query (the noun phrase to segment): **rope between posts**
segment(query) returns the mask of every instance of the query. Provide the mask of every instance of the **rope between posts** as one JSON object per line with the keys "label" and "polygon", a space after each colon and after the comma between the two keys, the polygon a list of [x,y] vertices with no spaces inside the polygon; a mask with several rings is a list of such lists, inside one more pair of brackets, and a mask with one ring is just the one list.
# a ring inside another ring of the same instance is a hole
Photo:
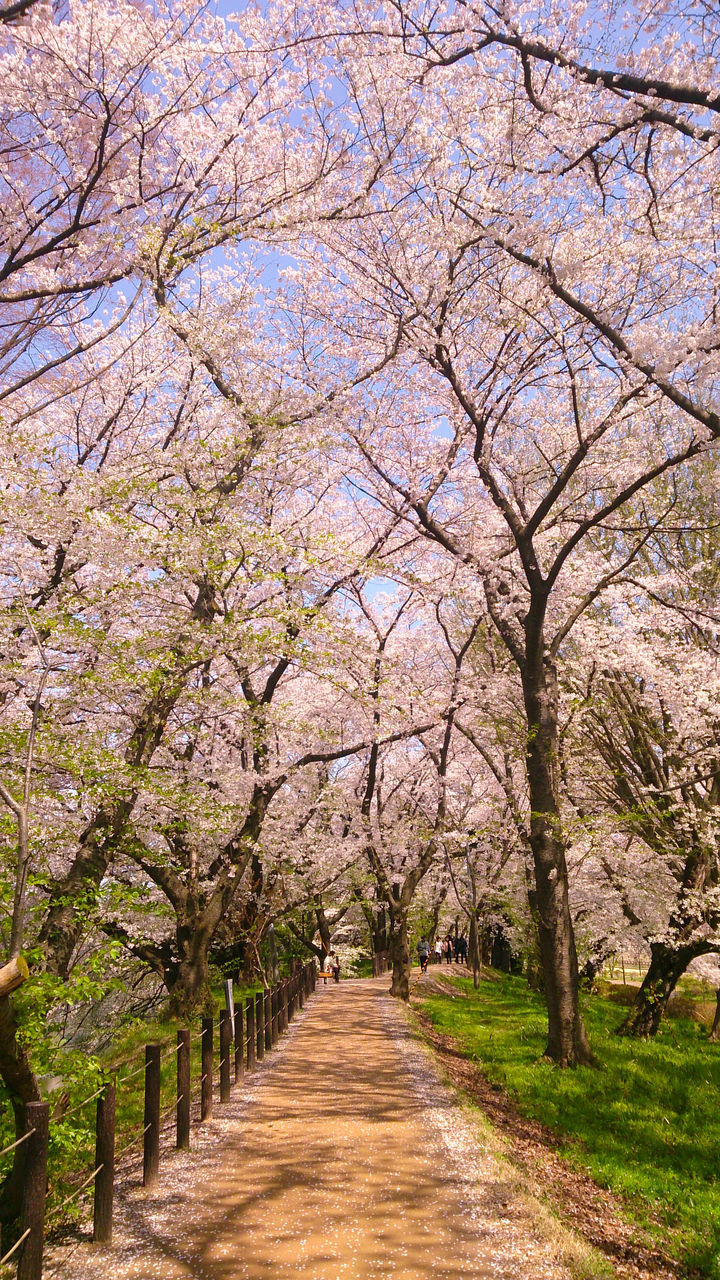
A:
{"label": "rope between posts", "polygon": [[[110,1070],[117,1071],[122,1067],[133,1061],[134,1055],[113,1064]],[[135,1074],[139,1074],[140,1070],[144,1069],[144,1064],[134,1072],[122,1078],[124,1080],[131,1079]],[[170,1047],[169,1043],[162,1043],[161,1047],[164,1051]],[[175,1048],[174,1052],[178,1052],[180,1045]],[[191,1037],[191,1042],[195,1039],[200,1037]],[[118,1084],[123,1082],[118,1080]]]}
{"label": "rope between posts", "polygon": [[175,1110],[177,1105],[185,1095],[180,1095],[182,1096],[172,1103],[163,1111],[159,1114],[159,1122],[161,1123]]}
{"label": "rope between posts", "polygon": [[[105,1166],[101,1162],[82,1183],[54,1208],[59,1213],[80,1196],[96,1179]],[[58,1118],[62,1120],[73,1116],[104,1093],[108,1085],[105,1081],[101,1086]],[[152,1122],[147,1124],[126,1143],[117,1153],[117,1159],[121,1157],[140,1142],[153,1126]],[[22,1145],[37,1131],[32,1127],[20,1137],[0,1151],[0,1157],[9,1153]],[[0,1257],[0,1267],[8,1261],[32,1232],[32,1228],[28,1228],[6,1254]],[[119,1086],[146,1072],[147,1065],[144,1061],[139,1066],[117,1080]],[[255,1037],[246,1027],[246,1034],[240,1036],[235,1049],[254,1046]],[[164,1121],[188,1095],[183,1092],[160,1115],[160,1120]],[[229,1065],[233,1053],[231,1041],[221,1056],[221,1065]],[[207,1031],[202,1029],[196,1034],[188,1037],[190,1044],[206,1039]],[[187,1041],[183,1040],[173,1048],[176,1055],[185,1047]],[[201,1086],[210,1078],[209,1073],[203,1073],[200,1082]],[[114,1067],[115,1071],[133,1060],[127,1059]],[[171,1045],[165,1045],[166,1051]]]}
{"label": "rope between posts", "polygon": [[142,1063],[136,1070],[123,1077],[118,1080],[118,1085],[122,1084],[138,1075],[146,1069],[146,1064]]}
{"label": "rope between posts", "polygon": [[36,1131],[34,1127],[26,1131],[27,1132],[14,1142],[3,1149],[0,1153],[0,1157],[15,1149],[31,1137]]}
{"label": "rope between posts", "polygon": [[141,1132],[136,1135],[122,1148],[116,1154],[116,1159],[119,1159],[139,1141],[152,1126],[149,1124],[143,1128]]}
{"label": "rope between posts", "polygon": [[57,1207],[57,1212],[62,1211],[68,1204],[79,1196],[96,1178],[99,1173],[104,1167],[104,1163],[101,1163],[85,1181],[73,1192],[60,1203]]}
{"label": "rope between posts", "polygon": [[27,1228],[21,1237],[16,1242],[7,1253],[0,1258],[0,1265],[3,1265],[16,1251],[31,1232],[31,1228]]}
{"label": "rope between posts", "polygon": [[66,1119],[80,1110],[86,1105],[101,1095],[107,1086],[102,1085],[97,1091],[71,1109],[65,1112],[59,1119],[62,1120]]}

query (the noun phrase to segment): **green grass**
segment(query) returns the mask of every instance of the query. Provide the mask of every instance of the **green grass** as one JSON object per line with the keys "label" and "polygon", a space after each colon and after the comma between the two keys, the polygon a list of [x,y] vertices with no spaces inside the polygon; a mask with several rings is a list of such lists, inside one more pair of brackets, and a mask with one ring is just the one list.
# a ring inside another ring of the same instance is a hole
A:
{"label": "green grass", "polygon": [[687,1018],[664,1024],[656,1040],[647,1042],[620,1038],[612,1034],[624,1012],[604,997],[585,997],[584,1012],[592,1044],[601,1067],[562,1071],[542,1059],[546,1033],[546,1017],[542,1000],[530,991],[523,979],[498,975],[495,981],[484,980],[476,994],[469,980],[457,980],[466,998],[433,995],[422,1002],[437,1030],[452,1034],[468,1057],[478,1062],[489,1079],[503,1086],[517,1102],[520,1111],[554,1129],[562,1155],[588,1169],[599,1184],[621,1195],[631,1216],[692,1273],[713,1280],[720,1280],[720,1207],[718,1102],[720,1098],[720,1046],[708,1042],[706,1031]]}

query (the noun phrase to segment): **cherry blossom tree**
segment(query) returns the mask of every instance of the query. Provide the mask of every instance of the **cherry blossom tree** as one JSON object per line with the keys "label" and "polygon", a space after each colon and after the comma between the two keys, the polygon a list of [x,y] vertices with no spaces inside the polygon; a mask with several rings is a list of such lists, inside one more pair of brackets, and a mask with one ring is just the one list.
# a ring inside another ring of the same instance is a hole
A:
{"label": "cherry blossom tree", "polygon": [[[638,421],[648,420],[647,446],[656,430],[656,405],[633,380],[618,386],[616,373],[606,377],[582,326],[569,331],[560,317],[546,311],[533,339],[527,317],[515,327],[509,314],[500,323],[488,313],[489,277],[470,244],[448,259],[432,262],[438,273],[422,318],[412,321],[419,355],[438,379],[431,391],[419,367],[409,375],[426,396],[427,443],[365,427],[355,437],[378,492],[394,495],[392,508],[458,561],[474,568],[483,584],[487,610],[520,673],[527,724],[527,764],[541,949],[550,1020],[549,1054],[562,1062],[582,1061],[590,1056],[577,1005],[577,964],[568,897],[566,860],[561,829],[561,781],[559,773],[557,660],[576,621],[629,566],[643,544],[644,533],[623,557],[597,555],[578,560],[584,541],[651,480],[707,446],[678,419],[672,425],[673,443],[658,456],[637,447]],[[399,276],[413,311],[419,308],[416,288],[395,260],[395,295]],[[442,412],[454,426],[447,445],[432,434]],[[507,277],[500,272],[493,307],[516,304],[504,295]],[[586,498],[590,489],[601,495],[589,511]],[[471,476],[477,475],[477,498]]]}
{"label": "cherry blossom tree", "polygon": [[[643,533],[621,558],[601,549],[593,533],[646,486],[709,448],[713,424],[700,403],[689,403],[673,378],[624,355],[581,307],[574,307],[518,252],[510,251],[504,227],[520,228],[524,244],[556,239],[580,197],[571,186],[552,189],[553,169],[542,165],[563,126],[558,113],[549,142],[542,136],[531,101],[520,119],[507,60],[489,75],[478,73],[470,90],[458,72],[422,77],[423,97],[416,113],[408,106],[408,133],[386,197],[375,191],[362,229],[330,228],[324,242],[355,298],[355,335],[401,334],[398,380],[411,380],[416,393],[412,408],[383,384],[374,404],[359,409],[356,439],[376,489],[394,494],[392,509],[462,563],[473,565],[485,588],[487,608],[520,673],[527,720],[527,762],[541,947],[550,1019],[548,1053],[565,1064],[590,1058],[577,1001],[577,962],[569,904],[559,776],[557,661],[576,621],[629,566],[643,545]],[[638,311],[660,310],[670,260],[656,261],[647,224],[632,246],[645,252],[624,303]],[[563,280],[582,269],[589,226],[600,240],[599,219],[577,220],[584,253],[572,253],[569,233],[563,240]],[[405,49],[388,70],[412,84],[414,52]],[[612,259],[618,291],[628,276],[628,257]],[[474,498],[465,478],[476,474],[482,498]],[[393,414],[393,432],[369,426]],[[685,298],[667,323],[679,321],[690,305]],[[529,161],[518,169],[515,155],[522,144]]]}
{"label": "cherry blossom tree", "polygon": [[[573,745],[586,761],[586,774],[569,782],[578,808],[593,812],[593,821],[623,834],[623,849],[612,839],[602,860],[610,883],[621,893],[623,915],[636,927],[641,927],[651,952],[651,963],[623,1030],[635,1034],[655,1034],[679,976],[694,959],[717,950],[717,625],[715,599],[715,496],[709,464],[705,460],[674,478],[675,507],[656,529],[627,586],[616,594],[611,610],[588,622],[583,648],[593,655],[582,688],[577,680],[577,704],[582,708]],[[654,893],[648,901],[646,868],[652,861]]]}
{"label": "cherry blossom tree", "polygon": [[[553,8],[470,0],[250,4],[227,20],[203,8],[71,3],[64,11],[24,1],[0,9],[2,154],[0,389],[3,474],[0,723],[7,876],[16,903],[7,941],[39,940],[49,970],[67,976],[90,929],[111,935],[161,978],[178,1010],[205,998],[210,951],[235,927],[254,947],[275,919],[288,918],[311,950],[358,903],[375,941],[392,945],[394,994],[408,998],[410,912],[428,876],[451,877],[474,930],[525,877],[549,1015],[548,1055],[565,1066],[592,1060],[579,1008],[576,929],[594,965],[619,928],[644,929],[654,948],[636,1025],[650,1031],[684,963],[716,945],[716,625],[712,547],[686,530],[713,526],[708,496],[717,439],[717,112],[714,12],[633,0],[622,24],[610,4]],[[656,858],[662,890],[651,909],[629,883],[639,850]],[[603,888],[594,892],[588,868],[601,866]]]}
{"label": "cherry blossom tree", "polygon": [[284,15],[264,16],[254,7],[227,21],[196,2],[184,6],[181,14],[166,6],[68,4],[61,21],[51,5],[8,7],[14,22],[2,25],[0,115],[6,142],[0,167],[2,197],[0,291],[4,312],[0,357],[3,393],[47,376],[117,331],[144,298],[146,281],[161,278],[166,293],[188,278],[196,262],[240,239],[255,242],[312,215],[337,213],[352,205],[376,176],[355,163],[348,119],[318,84],[318,67],[310,51],[303,56],[288,43]]}

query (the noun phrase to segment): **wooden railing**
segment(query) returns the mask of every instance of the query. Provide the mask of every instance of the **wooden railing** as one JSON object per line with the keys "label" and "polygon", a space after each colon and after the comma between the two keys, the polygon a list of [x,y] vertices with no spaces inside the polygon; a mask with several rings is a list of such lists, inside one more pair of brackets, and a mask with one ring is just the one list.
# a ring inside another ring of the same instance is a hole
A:
{"label": "wooden railing", "polygon": [[[120,1079],[115,1074],[98,1090],[73,1108],[74,1112],[96,1100],[95,1155],[92,1169],[81,1183],[57,1208],[56,1213],[93,1187],[93,1241],[107,1245],[112,1241],[116,1159],[142,1142],[142,1185],[151,1186],[157,1179],[162,1156],[161,1135],[163,1123],[175,1111],[175,1146],[187,1150],[191,1147],[192,1114],[191,1043],[200,1040],[200,1122],[211,1117],[213,1105],[214,1020],[203,1017],[199,1031],[193,1035],[189,1027],[178,1030],[176,1047],[171,1050],[177,1061],[175,1099],[165,1112],[161,1111],[161,1064],[168,1047],[155,1043],[144,1045],[144,1062]],[[282,982],[234,1006],[233,1014],[224,1009],[219,1016],[219,1104],[230,1101],[232,1080],[237,1085],[273,1047],[317,984],[317,966],[314,960],[303,965]],[[51,1121],[48,1102],[34,1102],[24,1105],[24,1133],[0,1152],[1,1157],[23,1147],[21,1203],[18,1238],[0,1260],[0,1266],[17,1265],[17,1280],[42,1280],[48,1179],[47,1172]],[[116,1150],[115,1129],[116,1099],[124,1084],[144,1071],[144,1101],[142,1126],[120,1152]]]}

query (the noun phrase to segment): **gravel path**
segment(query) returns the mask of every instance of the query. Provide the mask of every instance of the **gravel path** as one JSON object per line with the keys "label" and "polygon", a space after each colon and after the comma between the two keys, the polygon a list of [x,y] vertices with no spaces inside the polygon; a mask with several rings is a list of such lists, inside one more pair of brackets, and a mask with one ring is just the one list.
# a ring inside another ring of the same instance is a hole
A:
{"label": "gravel path", "polygon": [[535,1237],[527,1212],[514,1201],[495,1158],[482,1148],[462,1108],[440,1080],[429,1054],[409,1034],[405,1012],[388,998],[386,978],[321,986],[274,1052],[207,1124],[193,1129],[193,1153],[167,1152],[157,1186],[148,1193],[137,1187],[118,1198],[114,1247],[110,1251],[83,1244],[72,1251],[53,1249],[48,1271],[59,1278],[131,1280],[358,1280],[423,1280],[482,1280],[566,1280],[566,1271],[554,1260],[551,1245]]}

